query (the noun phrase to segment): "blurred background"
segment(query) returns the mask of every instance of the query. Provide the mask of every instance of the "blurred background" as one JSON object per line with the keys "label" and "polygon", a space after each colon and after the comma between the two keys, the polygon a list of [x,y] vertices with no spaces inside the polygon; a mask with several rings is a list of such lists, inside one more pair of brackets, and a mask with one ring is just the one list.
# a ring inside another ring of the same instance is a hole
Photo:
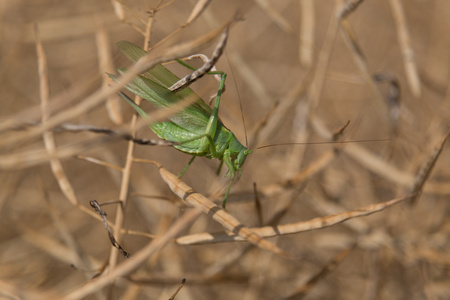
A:
{"label": "blurred background", "polygon": [[[0,1],[1,112],[0,117],[0,299],[13,299],[81,299],[73,294],[96,276],[101,278],[127,261],[111,244],[106,229],[88,201],[95,199],[100,203],[127,199],[123,211],[116,202],[103,207],[112,228],[123,229],[116,237],[124,250],[134,256],[156,237],[165,237],[171,225],[193,210],[175,197],[152,164],[130,163],[130,156],[156,161],[177,175],[186,165],[191,157],[168,146],[129,146],[127,141],[88,132],[69,132],[57,128],[62,124],[92,125],[124,131],[130,130],[132,109],[114,94],[96,103],[91,99],[111,83],[104,74],[130,65],[114,44],[126,40],[151,50],[167,51],[202,36],[239,16],[231,29],[226,50],[216,67],[229,75],[219,114],[222,121],[250,150],[266,145],[279,145],[255,150],[247,159],[240,180],[233,183],[226,209],[247,227],[296,223],[354,210],[410,194],[416,182],[427,179],[420,195],[413,203],[403,202],[376,213],[318,230],[307,230],[267,239],[298,259],[291,260],[242,242],[210,243],[183,245],[172,239],[161,249],[150,256],[135,270],[125,273],[112,284],[97,287],[83,295],[84,299],[169,299],[184,278],[187,282],[175,299],[447,299],[450,294],[449,213],[450,176],[448,148],[436,155],[449,127],[450,2],[442,0],[389,0],[352,2],[324,0],[271,1],[159,1],[129,0],[116,1],[42,0],[38,1]],[[224,170],[216,176],[219,161],[197,158],[181,180],[218,203],[228,180]],[[206,215],[201,215],[177,233],[178,237],[200,233],[222,233],[223,227]],[[217,92],[217,80],[208,75],[191,86],[205,101]],[[136,132],[139,137],[156,138],[149,128],[143,127]],[[176,64],[167,66],[181,77],[190,72]],[[352,143],[327,144],[350,121],[338,138]],[[210,56],[217,39],[199,51]],[[421,168],[434,164],[434,168],[426,179]],[[44,51],[37,55],[36,28]],[[46,56],[47,75],[37,68]],[[43,114],[41,107],[47,98],[50,110]],[[40,130],[42,122],[50,122],[47,133]],[[255,202],[254,182],[258,196]],[[202,62],[192,61],[198,68]],[[297,142],[305,145],[284,145]]]}

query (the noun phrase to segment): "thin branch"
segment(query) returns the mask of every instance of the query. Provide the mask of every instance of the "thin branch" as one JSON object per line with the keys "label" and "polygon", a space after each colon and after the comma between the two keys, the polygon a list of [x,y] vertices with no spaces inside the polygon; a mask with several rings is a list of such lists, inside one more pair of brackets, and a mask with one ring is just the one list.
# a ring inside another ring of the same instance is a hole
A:
{"label": "thin branch", "polygon": [[[405,201],[414,197],[416,195],[412,194],[407,196],[375,204],[349,211],[323,217],[316,218],[309,221],[273,226],[268,226],[257,228],[249,228],[260,237],[271,237],[290,234],[296,234],[302,232],[325,228],[337,224],[341,223],[354,218],[365,216],[381,211],[391,206]],[[184,236],[176,239],[176,243],[184,245],[225,242],[238,241],[243,241],[243,238],[234,233],[222,232],[217,233],[203,233]]]}
{"label": "thin branch", "polygon": [[108,236],[113,247],[117,248],[121,254],[127,258],[130,258],[131,256],[129,253],[124,250],[116,240],[110,229],[106,218],[107,216],[106,212],[101,208],[99,203],[95,200],[92,200],[88,203],[90,203],[91,207],[95,209],[95,210],[100,216],[103,222],[104,226],[108,233]]}

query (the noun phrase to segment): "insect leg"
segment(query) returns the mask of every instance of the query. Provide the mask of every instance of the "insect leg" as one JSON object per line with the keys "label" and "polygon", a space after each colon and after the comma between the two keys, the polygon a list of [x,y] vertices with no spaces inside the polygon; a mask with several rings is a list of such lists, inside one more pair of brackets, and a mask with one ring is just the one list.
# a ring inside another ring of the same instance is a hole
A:
{"label": "insect leg", "polygon": [[216,133],[218,121],[218,113],[220,104],[221,96],[223,91],[226,78],[227,75],[224,72],[221,76],[221,80],[219,86],[215,103],[209,120],[205,131],[206,137],[203,139],[202,144],[203,147],[206,146],[206,143],[209,142],[210,150],[213,157],[217,157],[215,146],[213,139]]}
{"label": "insect leg", "polygon": [[226,209],[226,204],[228,196],[230,191],[231,185],[234,179],[236,171],[234,166],[231,160],[231,155],[229,150],[227,148],[224,153],[223,160],[228,168],[229,169],[230,177],[229,181],[225,195],[222,205],[222,207],[225,211]]}
{"label": "insect leg", "polygon": [[223,161],[224,160],[220,161],[220,164],[218,169],[216,173],[218,174],[216,175],[219,175],[221,171],[223,165]]}
{"label": "insect leg", "polygon": [[193,162],[196,157],[195,155],[193,156],[192,157],[184,169],[182,170],[178,176],[178,178],[181,178]]}

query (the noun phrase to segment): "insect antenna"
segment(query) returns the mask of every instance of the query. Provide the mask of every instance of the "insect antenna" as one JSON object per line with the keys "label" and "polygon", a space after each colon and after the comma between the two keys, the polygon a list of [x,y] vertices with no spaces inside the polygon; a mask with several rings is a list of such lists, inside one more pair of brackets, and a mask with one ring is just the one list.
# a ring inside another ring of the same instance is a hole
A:
{"label": "insect antenna", "polygon": [[339,140],[339,139],[350,124],[350,121],[346,121],[348,122],[334,133],[330,135],[330,141],[312,142],[289,142],[285,143],[271,144],[260,146],[254,149],[253,150],[253,151],[265,148],[273,147],[278,146],[287,146],[314,145],[337,144],[360,143],[377,142],[390,140],[389,138],[385,139],[378,139],[356,140]]}
{"label": "insect antenna", "polygon": [[278,146],[290,146],[311,145],[315,145],[336,144],[340,144],[359,143],[380,142],[390,141],[391,139],[389,138],[385,138],[387,139],[376,139],[358,140],[354,140],[334,141],[312,142],[293,142],[285,143],[271,144],[260,146],[254,149],[251,149],[254,151],[265,148],[273,147]]}
{"label": "insect antenna", "polygon": [[243,111],[242,101],[240,95],[239,89],[238,89],[236,80],[234,70],[231,64],[227,54],[225,50],[225,55],[227,59],[227,62],[231,72],[234,86],[238,96],[240,110],[241,112],[241,117],[244,130],[245,142],[245,146],[248,147],[249,145],[247,131],[246,122],[245,124],[245,119]]}

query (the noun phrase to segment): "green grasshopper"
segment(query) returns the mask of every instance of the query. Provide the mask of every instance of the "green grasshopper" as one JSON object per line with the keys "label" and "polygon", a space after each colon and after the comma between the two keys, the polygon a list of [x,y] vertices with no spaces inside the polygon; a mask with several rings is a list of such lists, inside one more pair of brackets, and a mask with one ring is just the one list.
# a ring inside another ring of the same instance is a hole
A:
{"label": "green grasshopper", "polygon": [[[187,97],[195,96],[197,100],[191,105],[169,117],[170,121],[159,122],[148,125],[156,135],[162,139],[178,143],[172,147],[182,152],[194,155],[180,175],[184,173],[197,156],[204,156],[210,159],[218,159],[222,162],[219,167],[219,172],[224,162],[228,169],[229,182],[222,205],[225,209],[232,182],[237,175],[239,176],[247,155],[253,152],[240,143],[232,132],[224,126],[218,116],[220,101],[224,86],[226,74],[220,71],[221,79],[213,110],[198,96],[189,88],[174,92],[168,89],[180,80],[177,76],[160,64],[141,75],[125,87],[131,92],[148,101],[157,108],[163,108],[170,107]],[[129,42],[122,41],[117,44],[120,51],[130,60],[135,63],[148,52]],[[125,94],[120,95],[144,118],[148,118],[148,114]],[[109,74],[112,79],[117,81],[120,76]],[[123,74],[127,69],[119,68],[119,73]]]}

